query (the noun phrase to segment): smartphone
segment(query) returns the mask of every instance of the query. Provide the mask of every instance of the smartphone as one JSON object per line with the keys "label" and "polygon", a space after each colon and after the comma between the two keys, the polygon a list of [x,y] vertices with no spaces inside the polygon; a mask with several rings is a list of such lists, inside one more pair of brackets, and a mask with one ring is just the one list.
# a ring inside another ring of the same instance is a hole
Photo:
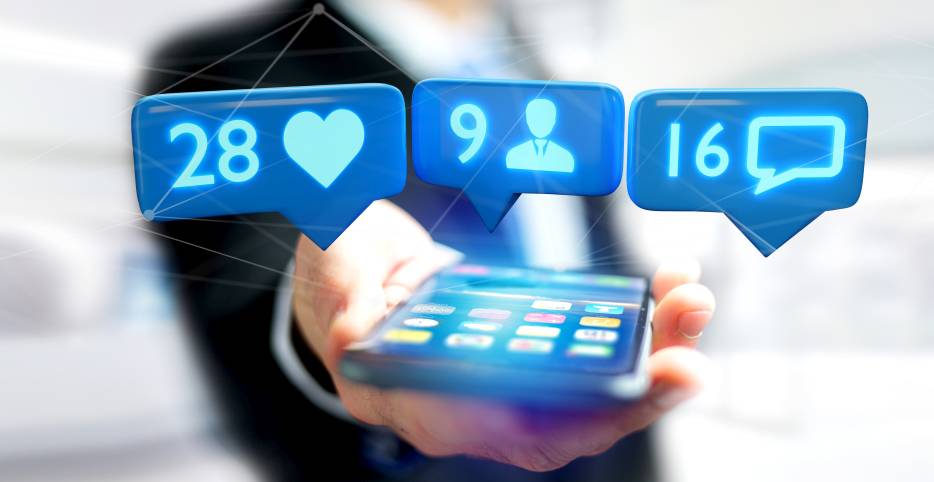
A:
{"label": "smartphone", "polygon": [[350,380],[386,388],[403,388],[502,399],[520,404],[568,406],[617,404],[643,396],[649,385],[645,364],[651,347],[649,282],[647,278],[591,273],[461,264],[446,269],[422,285],[409,300],[393,309],[363,340],[349,346],[340,363],[341,374]]}

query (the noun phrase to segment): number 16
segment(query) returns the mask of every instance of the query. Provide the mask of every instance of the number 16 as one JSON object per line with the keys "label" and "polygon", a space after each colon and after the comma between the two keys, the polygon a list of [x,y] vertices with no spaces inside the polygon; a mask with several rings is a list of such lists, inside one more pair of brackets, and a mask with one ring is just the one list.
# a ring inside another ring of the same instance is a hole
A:
{"label": "number 16", "polygon": [[[246,181],[254,177],[259,169],[259,157],[253,149],[257,141],[257,132],[253,125],[243,120],[233,120],[223,123],[218,132],[218,143],[223,151],[218,161],[218,171],[228,181],[237,183]],[[172,188],[196,187],[215,184],[215,174],[195,174],[205,157],[207,152],[208,138],[206,132],[198,125],[191,123],[182,123],[171,128],[169,132],[169,139],[173,144],[180,135],[190,135],[195,141],[195,150],[182,172],[173,184]],[[235,157],[243,157],[247,162],[247,166],[241,171],[234,170],[231,165]],[[243,143],[235,144],[231,138],[232,132],[240,130],[243,134]]]}

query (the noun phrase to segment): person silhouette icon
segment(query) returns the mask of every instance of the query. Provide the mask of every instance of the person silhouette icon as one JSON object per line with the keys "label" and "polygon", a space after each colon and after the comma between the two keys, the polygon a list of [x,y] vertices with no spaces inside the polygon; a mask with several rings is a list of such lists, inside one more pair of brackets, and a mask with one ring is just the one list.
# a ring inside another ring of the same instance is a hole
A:
{"label": "person silhouette icon", "polygon": [[571,152],[548,138],[557,123],[557,108],[552,101],[545,99],[533,99],[526,107],[525,116],[528,127],[534,138],[512,148],[507,152],[506,159],[507,168],[527,170],[570,173],[574,171],[575,160]]}

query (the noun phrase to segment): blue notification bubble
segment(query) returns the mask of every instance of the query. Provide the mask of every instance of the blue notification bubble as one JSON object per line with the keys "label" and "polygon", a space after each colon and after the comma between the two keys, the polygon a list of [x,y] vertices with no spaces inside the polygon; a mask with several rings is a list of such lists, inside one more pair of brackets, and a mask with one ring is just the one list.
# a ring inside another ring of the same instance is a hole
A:
{"label": "blue notification bubble", "polygon": [[375,200],[400,193],[405,184],[407,166],[405,104],[400,91],[385,84],[344,85],[168,94],[145,97],[138,102],[131,117],[137,194],[145,218],[157,221],[264,212],[280,212],[324,250]]}
{"label": "blue notification bubble", "polygon": [[630,196],[638,206],[648,210],[724,212],[763,255],[768,256],[825,211],[846,208],[856,203],[861,192],[866,146],[868,108],[864,97],[856,92],[834,89],[809,90],[662,90],[643,93],[634,100],[631,111],[627,185]]}
{"label": "blue notification bubble", "polygon": [[536,193],[578,195],[605,195],[614,192],[622,179],[624,104],[620,90],[607,84],[563,82],[447,79],[432,79],[419,82],[413,94],[413,162],[417,175],[427,183],[462,189],[492,232],[522,193]]}

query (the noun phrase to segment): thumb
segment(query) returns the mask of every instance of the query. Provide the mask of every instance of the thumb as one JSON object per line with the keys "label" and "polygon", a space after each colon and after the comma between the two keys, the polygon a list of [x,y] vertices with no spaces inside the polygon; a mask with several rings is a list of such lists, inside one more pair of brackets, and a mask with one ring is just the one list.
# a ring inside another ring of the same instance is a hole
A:
{"label": "thumb", "polygon": [[383,285],[388,305],[390,308],[409,298],[416,288],[436,272],[459,261],[464,257],[462,253],[446,246],[435,243],[428,251],[422,255],[412,258],[395,270]]}
{"label": "thumb", "polygon": [[386,296],[383,290],[381,276],[361,276],[348,292],[345,304],[335,314],[330,324],[327,340],[325,359],[325,364],[330,368],[336,367],[340,357],[347,345],[362,339],[381,318],[385,315],[387,308]]}
{"label": "thumb", "polygon": [[384,280],[385,276],[364,275],[360,278],[349,296],[344,310],[338,312],[331,324],[328,340],[328,362],[336,364],[347,345],[365,337],[373,327],[392,307],[408,298],[417,287],[435,272],[459,260],[463,254],[440,245],[434,245],[427,254],[409,259],[402,263]]}

